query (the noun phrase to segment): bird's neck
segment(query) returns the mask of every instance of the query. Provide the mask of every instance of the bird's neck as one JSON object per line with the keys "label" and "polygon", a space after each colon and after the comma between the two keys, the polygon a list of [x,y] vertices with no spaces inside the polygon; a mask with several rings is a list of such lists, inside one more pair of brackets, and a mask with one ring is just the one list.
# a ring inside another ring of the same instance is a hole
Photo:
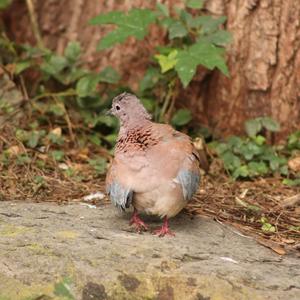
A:
{"label": "bird's neck", "polygon": [[135,118],[134,120],[130,120],[130,119],[123,122],[121,122],[120,127],[119,136],[123,136],[128,134],[128,132],[133,132],[131,131],[139,130],[142,128],[146,128],[151,125],[152,122],[150,120],[143,118]]}

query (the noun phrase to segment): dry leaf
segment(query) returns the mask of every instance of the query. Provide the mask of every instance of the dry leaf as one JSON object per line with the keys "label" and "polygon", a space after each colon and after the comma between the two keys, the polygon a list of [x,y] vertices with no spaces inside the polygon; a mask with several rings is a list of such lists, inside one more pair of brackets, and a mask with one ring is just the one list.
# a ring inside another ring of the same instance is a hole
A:
{"label": "dry leaf", "polygon": [[50,131],[50,133],[54,134],[60,137],[61,137],[62,133],[62,129],[59,127],[56,128]]}
{"label": "dry leaf", "polygon": [[280,238],[282,239],[280,240],[284,243],[289,244],[294,244],[295,242],[295,240],[291,239]]}
{"label": "dry leaf", "polygon": [[14,146],[12,146],[5,151],[11,156],[16,156],[22,153],[23,153],[23,149],[20,147],[16,145]]}
{"label": "dry leaf", "polygon": [[288,165],[291,170],[295,172],[300,172],[300,156],[293,158],[288,161]]}
{"label": "dry leaf", "polygon": [[285,255],[286,253],[286,252],[283,247],[279,244],[272,241],[259,238],[257,238],[256,241],[260,244],[269,248],[275,252],[280,255]]}

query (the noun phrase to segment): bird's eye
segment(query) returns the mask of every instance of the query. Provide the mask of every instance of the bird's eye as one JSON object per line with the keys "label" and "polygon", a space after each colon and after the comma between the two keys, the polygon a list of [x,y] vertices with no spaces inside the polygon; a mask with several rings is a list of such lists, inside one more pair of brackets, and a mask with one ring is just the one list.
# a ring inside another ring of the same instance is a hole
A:
{"label": "bird's eye", "polygon": [[115,110],[120,110],[120,106],[118,105],[117,104],[115,108],[117,109]]}

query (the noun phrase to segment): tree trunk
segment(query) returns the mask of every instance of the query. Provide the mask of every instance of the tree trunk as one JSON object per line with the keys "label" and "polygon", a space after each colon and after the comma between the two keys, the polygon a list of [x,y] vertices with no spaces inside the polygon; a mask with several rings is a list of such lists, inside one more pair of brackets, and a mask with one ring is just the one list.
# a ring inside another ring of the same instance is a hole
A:
{"label": "tree trunk", "polygon": [[198,112],[202,116],[206,116],[209,123],[226,133],[239,132],[245,119],[266,115],[270,116],[282,123],[282,135],[296,128],[300,129],[300,2],[293,0],[210,0],[207,7],[216,14],[228,16],[227,28],[233,35],[234,39],[228,57],[228,61],[231,77],[227,78],[215,72],[207,83],[207,94],[203,96],[203,110]]}
{"label": "tree trunk", "polygon": [[[243,129],[243,124],[246,119],[264,115],[272,117],[280,122],[283,130],[282,135],[300,126],[300,6],[298,0],[206,0],[206,10],[215,15],[226,15],[228,19],[226,26],[233,35],[233,42],[228,50],[228,63],[231,76],[227,78],[215,71],[195,79],[189,88],[182,93],[182,99],[192,107],[195,118],[201,123],[216,129],[222,134],[242,133]],[[161,31],[153,27],[150,36],[140,43],[130,38],[124,45],[119,45],[110,50],[96,53],[95,49],[98,41],[109,29],[91,26],[87,25],[88,20],[101,12],[107,12],[115,9],[126,10],[132,7],[153,7],[157,1],[138,1],[122,0],[117,1],[57,0],[46,1],[35,1],[35,9],[44,43],[49,47],[61,53],[69,40],[79,40],[84,50],[84,58],[91,67],[98,69],[111,64],[123,74],[125,82],[135,89],[148,63],[149,53],[153,53],[155,46],[164,41],[164,36]],[[24,1],[16,1],[5,16],[10,35],[19,42],[34,41],[29,22]],[[183,2],[178,0],[161,1],[172,5]]]}

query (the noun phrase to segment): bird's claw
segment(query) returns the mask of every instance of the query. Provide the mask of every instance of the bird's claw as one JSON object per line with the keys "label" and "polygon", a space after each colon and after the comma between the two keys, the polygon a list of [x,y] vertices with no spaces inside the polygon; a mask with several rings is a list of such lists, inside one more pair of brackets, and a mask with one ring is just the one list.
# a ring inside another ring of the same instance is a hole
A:
{"label": "bird's claw", "polygon": [[159,236],[160,237],[165,237],[163,236],[168,235],[173,237],[175,236],[175,232],[174,234],[168,227],[166,227],[163,225],[162,227],[156,230],[154,230],[152,234],[155,235]]}
{"label": "bird's claw", "polygon": [[148,226],[136,215],[135,215],[131,218],[130,223],[130,225],[134,225],[137,232],[140,233],[143,231],[147,231],[148,230]]}

